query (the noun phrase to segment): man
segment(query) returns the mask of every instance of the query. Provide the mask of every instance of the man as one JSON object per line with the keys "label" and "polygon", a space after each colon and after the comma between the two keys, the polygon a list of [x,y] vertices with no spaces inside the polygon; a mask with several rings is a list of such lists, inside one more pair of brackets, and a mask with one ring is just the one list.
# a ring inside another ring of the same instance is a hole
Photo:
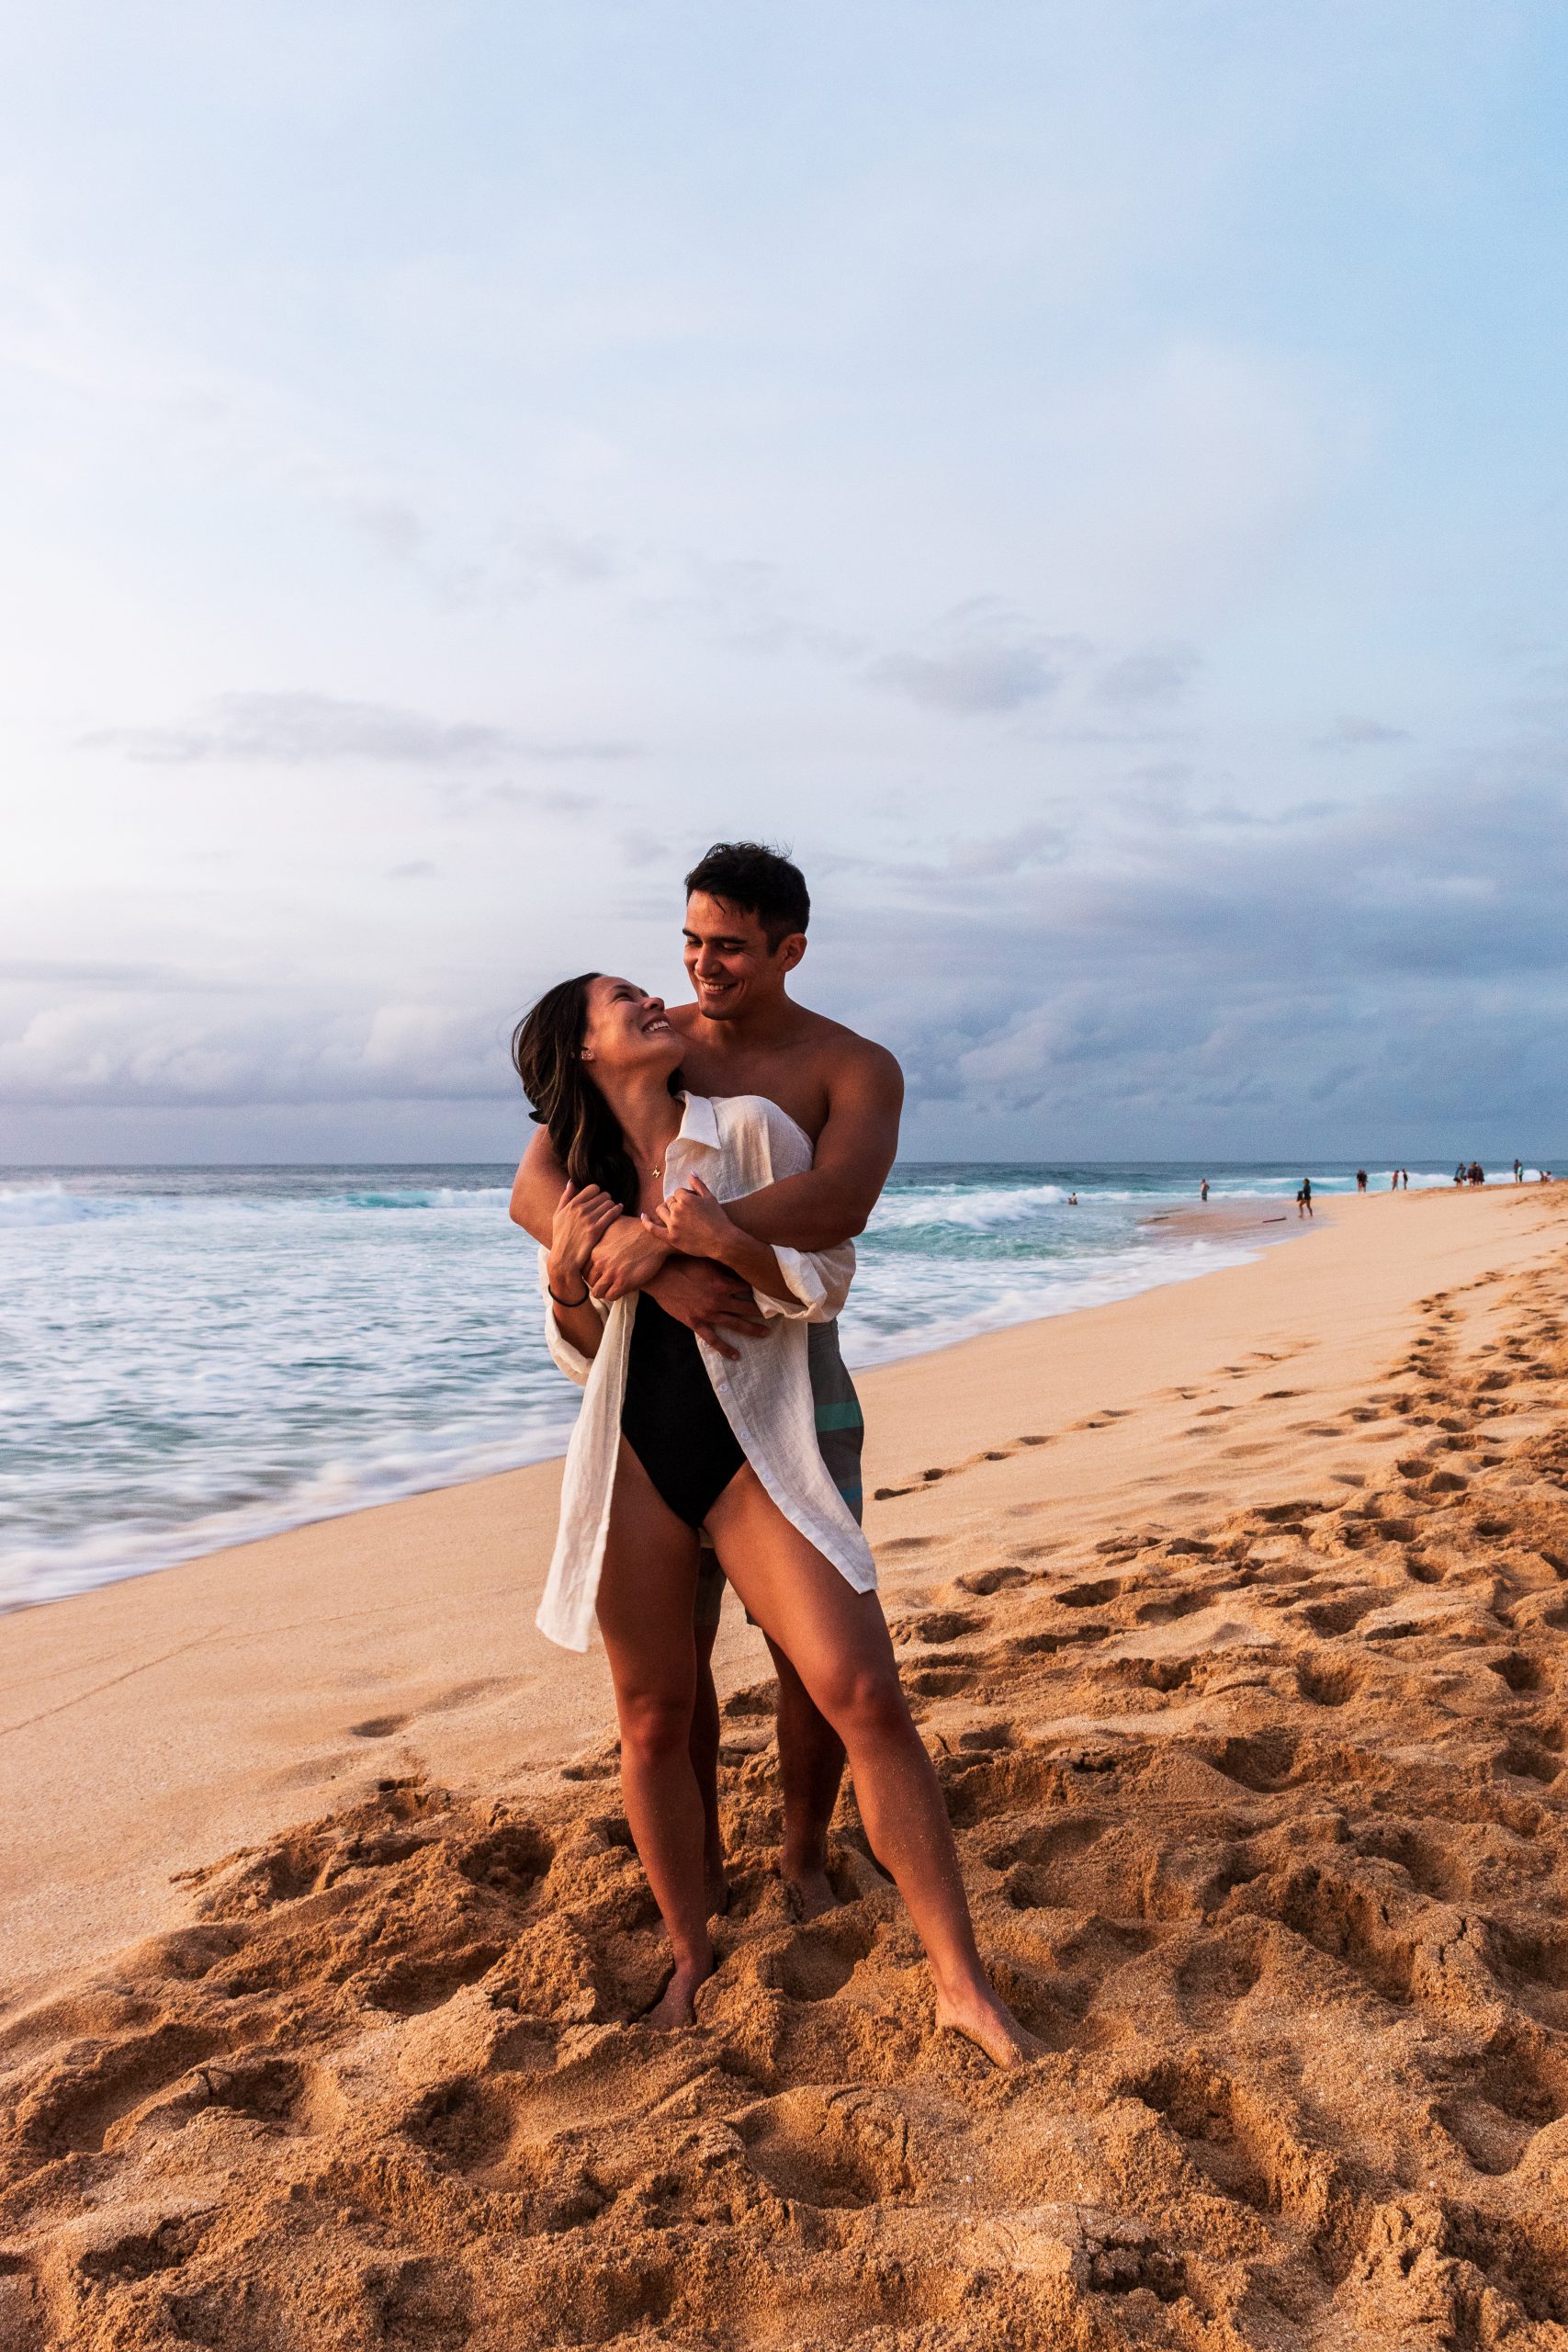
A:
{"label": "man", "polygon": [[[683,956],[695,1002],[666,1009],[683,1043],[682,1076],[697,1094],[763,1094],[778,1103],[814,1142],[814,1167],[725,1206],[754,1238],[811,1251],[833,1247],[862,1233],[896,1156],[903,1090],[899,1065],[886,1049],[792,1001],[784,984],[806,953],[809,899],[801,872],[784,857],[753,842],[715,844],[688,876]],[[814,1917],[837,1900],[826,1874],[826,1838],[842,1773],[843,1749],[782,1651],[770,1643],[778,1679],[778,1731],[784,1829],[780,1871],[803,1917]],[[750,1291],[724,1268],[679,1255],[633,1216],[624,1216],[603,1237],[589,1271],[591,1289],[604,1302],[646,1288],[670,1314],[725,1354],[736,1354],[728,1335],[760,1334],[766,1327]],[[819,1444],[829,1473],[858,1517],[863,1422],[832,1323],[810,1327],[810,1365]],[[715,1558],[705,1552],[697,1596],[698,1686],[691,1744],[707,1820],[707,1866],[716,1905],[725,1898],[716,1788],[719,1715],[710,1665],[724,1584]],[[510,1214],[540,1242],[547,1242],[565,1175],[542,1129],[528,1146],[515,1180]]]}

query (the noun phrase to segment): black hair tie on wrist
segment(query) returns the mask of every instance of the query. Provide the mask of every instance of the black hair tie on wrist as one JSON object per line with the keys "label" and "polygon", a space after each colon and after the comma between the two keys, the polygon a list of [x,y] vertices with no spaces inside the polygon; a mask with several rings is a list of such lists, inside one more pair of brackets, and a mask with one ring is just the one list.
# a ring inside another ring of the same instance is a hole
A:
{"label": "black hair tie on wrist", "polygon": [[581,1297],[575,1301],[561,1298],[553,1289],[547,1285],[549,1296],[555,1304],[569,1308],[580,1307],[589,1303],[591,1295],[586,1285]]}

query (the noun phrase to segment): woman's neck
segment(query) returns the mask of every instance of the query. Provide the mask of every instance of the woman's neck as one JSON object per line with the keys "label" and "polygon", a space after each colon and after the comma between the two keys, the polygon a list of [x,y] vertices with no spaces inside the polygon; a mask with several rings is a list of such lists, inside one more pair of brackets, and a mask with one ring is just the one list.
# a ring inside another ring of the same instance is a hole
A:
{"label": "woman's neck", "polygon": [[666,1149],[681,1126],[681,1106],[670,1093],[666,1072],[630,1075],[603,1086],[605,1101],[620,1125],[626,1148],[640,1169],[660,1169]]}

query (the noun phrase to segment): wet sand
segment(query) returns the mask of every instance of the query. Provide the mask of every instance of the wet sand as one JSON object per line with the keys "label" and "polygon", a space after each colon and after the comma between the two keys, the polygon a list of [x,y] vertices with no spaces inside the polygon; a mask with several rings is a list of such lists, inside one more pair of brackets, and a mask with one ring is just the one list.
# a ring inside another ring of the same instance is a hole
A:
{"label": "wet sand", "polygon": [[1010,2077],[935,2030],[919,1948],[845,1799],[833,1838],[839,1909],[802,1927],[771,1873],[778,1811],[765,1655],[732,1609],[722,1639],[725,1810],[736,1894],[696,2030],[658,2038],[633,2020],[660,1983],[663,1947],[620,1814],[603,1664],[545,1650],[530,1629],[559,1474],[549,1465],[281,1537],[0,1623],[9,1846],[0,1958],[0,2345],[231,2352],[565,2346],[1201,2346],[1568,2345],[1568,1919],[1563,1627],[1568,1622],[1568,1205],[1555,1191],[1342,1200],[1304,1245],[1227,1272],[891,1367],[865,1380],[871,1529],[912,1702],[946,1786],[984,1951],[1047,2054]]}

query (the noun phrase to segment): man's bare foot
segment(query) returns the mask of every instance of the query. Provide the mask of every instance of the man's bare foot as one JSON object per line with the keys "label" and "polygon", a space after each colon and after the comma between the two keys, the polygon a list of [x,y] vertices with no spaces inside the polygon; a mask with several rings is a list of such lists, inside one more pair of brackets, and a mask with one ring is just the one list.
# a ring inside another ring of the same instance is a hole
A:
{"label": "man's bare foot", "polygon": [[951,2030],[972,2041],[1000,2068],[1016,2068],[1044,2053],[1044,2045],[1024,2029],[995,1994],[987,1988],[976,1988],[953,2000],[938,1996],[936,2019],[939,2030]]}
{"label": "man's bare foot", "polygon": [[705,1962],[693,1961],[678,1964],[660,1998],[640,2020],[657,2030],[670,2030],[691,2026],[695,2023],[694,1996],[697,1990],[714,1973],[716,1962],[711,1952]]}
{"label": "man's bare foot", "polygon": [[811,1920],[836,1907],[839,1898],[823,1867],[818,1866],[795,1870],[780,1868],[786,1894],[798,1918],[803,1922]]}

